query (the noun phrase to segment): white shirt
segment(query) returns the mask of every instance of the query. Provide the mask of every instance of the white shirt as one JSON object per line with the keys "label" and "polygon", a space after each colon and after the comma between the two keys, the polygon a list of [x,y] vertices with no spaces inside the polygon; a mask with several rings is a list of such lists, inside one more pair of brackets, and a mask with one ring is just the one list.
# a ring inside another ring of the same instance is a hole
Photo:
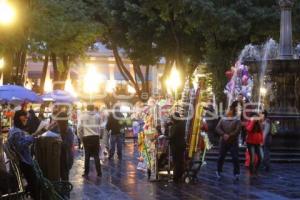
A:
{"label": "white shirt", "polygon": [[101,121],[100,117],[97,113],[92,111],[87,111],[89,112],[84,112],[79,115],[78,118],[78,131],[80,138],[88,136],[100,136],[100,129]]}

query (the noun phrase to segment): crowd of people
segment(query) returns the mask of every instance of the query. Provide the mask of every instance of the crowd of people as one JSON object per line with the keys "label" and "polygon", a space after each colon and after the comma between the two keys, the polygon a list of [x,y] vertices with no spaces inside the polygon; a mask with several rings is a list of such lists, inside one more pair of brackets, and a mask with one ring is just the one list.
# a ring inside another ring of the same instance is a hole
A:
{"label": "crowd of people", "polygon": [[[95,162],[96,170],[98,178],[102,176],[101,162],[101,155],[107,154],[109,160],[113,159],[116,153],[119,160],[122,160],[122,151],[123,135],[121,131],[123,127],[119,120],[122,118],[121,112],[117,109],[110,113],[101,112],[92,104],[87,106],[87,110],[78,114],[75,108],[70,118],[69,111],[59,107],[54,109],[49,123],[44,123],[35,113],[31,108],[28,112],[24,109],[19,110],[14,113],[13,122],[13,126],[10,130],[8,136],[8,142],[11,148],[18,154],[20,169],[28,184],[27,189],[30,193],[33,199],[39,199],[37,180],[33,162],[35,158],[35,152],[32,148],[36,142],[38,138],[49,132],[54,133],[61,139],[60,160],[60,181],[69,181],[69,176],[74,160],[74,142],[78,141],[78,149],[80,150],[82,144],[84,151],[84,172],[83,177],[88,179],[90,170],[90,158],[93,157]],[[220,138],[219,143],[219,157],[217,163],[217,178],[221,179],[223,170],[223,166],[227,153],[230,152],[232,157],[234,178],[238,181],[240,174],[239,150],[241,143],[246,146],[249,159],[249,171],[251,176],[256,176],[262,165],[266,171],[270,170],[271,122],[266,111],[247,113],[243,111],[245,102],[241,95],[237,100],[231,104],[225,116],[221,118],[215,127],[209,127],[209,129],[214,128]],[[173,118],[171,118],[170,134],[169,138],[174,170],[173,182],[181,182],[184,170],[183,166],[184,160],[184,154],[186,146],[185,137],[185,122],[180,120],[180,113],[175,113]],[[134,138],[138,137],[141,126],[136,120],[133,124]],[[72,126],[68,123],[71,118],[73,122]]]}
{"label": "crowd of people", "polygon": [[[121,132],[122,126],[119,120],[123,115],[116,109],[113,113],[100,112],[93,104],[87,106],[87,110],[78,114],[75,109],[72,114],[64,107],[54,107],[50,119],[46,123],[44,119],[37,117],[36,113],[31,109],[27,112],[25,108],[15,111],[13,119],[13,124],[9,131],[7,140],[10,147],[16,154],[18,158],[20,170],[26,179],[27,185],[26,189],[30,194],[33,199],[41,199],[39,191],[38,179],[34,163],[37,159],[36,150],[36,144],[39,138],[44,137],[52,137],[57,136],[61,142],[59,153],[60,157],[59,181],[69,181],[69,175],[73,165],[74,159],[74,150],[75,142],[78,141],[78,148],[81,149],[81,144],[83,144],[84,152],[84,172],[83,177],[88,179],[90,168],[90,158],[93,157],[95,162],[97,174],[98,178],[102,176],[100,157],[108,151],[108,158],[113,160],[116,148],[117,150],[118,159],[122,159],[122,143],[123,141]],[[107,141],[102,143],[103,139]],[[73,123],[69,123],[71,119]],[[107,150],[108,146],[111,149]]]}
{"label": "crowd of people", "polygon": [[256,177],[261,167],[268,172],[270,169],[270,149],[272,137],[271,130],[271,122],[266,111],[253,111],[256,109],[250,109],[252,112],[244,112],[245,107],[245,103],[243,96],[239,95],[238,99],[231,104],[229,109],[224,117],[219,120],[216,130],[220,137],[219,146],[220,144],[216,175],[219,180],[222,176],[223,166],[227,152],[231,153],[234,171],[233,172],[235,179],[238,180],[240,176],[239,146],[246,146],[246,163],[249,163],[249,171],[251,177]]}

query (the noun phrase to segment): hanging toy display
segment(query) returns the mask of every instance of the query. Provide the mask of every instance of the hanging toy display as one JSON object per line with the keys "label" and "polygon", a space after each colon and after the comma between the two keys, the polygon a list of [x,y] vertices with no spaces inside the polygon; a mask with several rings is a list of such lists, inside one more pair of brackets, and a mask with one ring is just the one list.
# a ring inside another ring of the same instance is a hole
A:
{"label": "hanging toy display", "polygon": [[249,73],[248,68],[247,66],[242,64],[238,61],[233,68],[232,66],[231,69],[225,72],[225,74],[228,80],[228,82],[225,87],[224,92],[227,96],[228,101],[228,105],[229,105],[236,99],[239,94],[242,94],[245,98],[249,100],[251,99],[253,84],[253,80]]}

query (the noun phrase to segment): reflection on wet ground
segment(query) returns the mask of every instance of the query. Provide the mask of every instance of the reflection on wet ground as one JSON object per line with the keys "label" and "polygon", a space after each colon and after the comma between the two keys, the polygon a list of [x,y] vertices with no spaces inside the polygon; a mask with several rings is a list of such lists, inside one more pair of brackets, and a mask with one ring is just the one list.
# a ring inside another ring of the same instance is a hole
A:
{"label": "reflection on wet ground", "polygon": [[291,199],[300,199],[300,164],[275,164],[271,173],[262,173],[257,179],[250,179],[243,166],[240,182],[233,181],[232,176],[232,167],[230,163],[226,163],[224,171],[224,178],[218,182],[215,176],[216,163],[210,162],[202,168],[199,174],[199,182],[196,184],[183,184],[177,185],[173,183],[163,182],[149,182],[144,173],[136,170],[138,153],[133,143],[125,143],[123,160],[119,160],[105,161],[103,168],[103,178],[96,178],[95,168],[91,169],[88,181],[82,177],[84,165],[82,152],[78,152],[71,174],[71,181],[74,186],[74,189],[71,195],[71,200],[93,200],[97,199],[106,200],[183,200],[210,199],[214,200],[225,199],[274,199],[278,200]]}

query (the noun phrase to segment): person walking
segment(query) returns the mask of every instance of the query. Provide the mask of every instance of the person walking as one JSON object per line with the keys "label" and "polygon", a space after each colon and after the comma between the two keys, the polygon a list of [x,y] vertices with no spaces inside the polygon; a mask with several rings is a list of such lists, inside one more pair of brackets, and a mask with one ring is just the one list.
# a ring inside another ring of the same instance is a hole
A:
{"label": "person walking", "polygon": [[237,115],[237,102],[234,102],[230,107],[230,108],[225,117],[221,119],[220,120],[216,128],[217,133],[220,135],[220,140],[219,144],[220,146],[219,151],[219,156],[217,164],[217,170],[216,175],[219,180],[222,176],[223,167],[226,155],[229,150],[231,153],[234,170],[233,171],[235,179],[235,180],[239,180],[240,171],[239,154],[239,136],[241,128],[241,122],[238,116]]}
{"label": "person walking", "polygon": [[17,155],[19,159],[19,163],[20,169],[24,176],[28,184],[26,190],[28,190],[30,194],[31,197],[35,200],[41,199],[40,198],[38,192],[37,176],[36,176],[34,168],[33,160],[31,154],[31,150],[30,148],[32,144],[33,144],[35,140],[34,135],[29,135],[25,132],[28,118],[27,117],[27,112],[23,110],[19,110],[15,112],[13,120],[13,127],[10,129],[8,137],[8,143],[12,149]]}
{"label": "person walking", "polygon": [[246,113],[244,113],[245,107],[248,102],[247,99],[245,101],[244,95],[240,93],[237,98],[237,114],[239,118],[241,121],[241,131],[239,139],[240,141],[239,146],[245,146],[247,132],[245,127],[244,125],[246,121]]}
{"label": "person walking", "polygon": [[[264,156],[263,153],[263,147],[262,149],[263,141],[263,132],[261,124],[259,118],[258,114],[252,114],[252,118],[248,121],[246,126],[247,134],[246,143],[247,141],[247,147],[250,157],[250,163],[249,167],[250,171],[250,175],[256,175],[260,166]],[[255,162],[256,160],[256,156],[257,158],[257,162]]]}
{"label": "person walking", "polygon": [[119,120],[120,119],[122,118],[122,114],[117,110],[113,113],[112,112],[108,118],[108,119],[106,127],[107,131],[110,131],[110,146],[109,159],[111,160],[114,156],[116,148],[117,148],[117,153],[119,161],[120,160],[122,160],[122,144],[123,140],[121,132],[122,126]]}
{"label": "person walking", "polygon": [[74,153],[73,149],[74,145],[74,134],[71,128],[69,127],[68,122],[68,117],[67,113],[63,112],[57,116],[57,132],[61,137],[62,141],[61,150],[60,164],[61,164],[60,168],[61,180],[65,181],[69,181],[69,173],[73,165],[74,159]]}
{"label": "person walking", "polygon": [[175,112],[173,117],[172,115],[172,123],[170,131],[170,144],[171,150],[174,166],[174,171],[173,180],[175,183],[179,183],[181,179],[184,172],[184,154],[186,145],[185,138],[185,124],[183,120],[180,120],[180,114],[177,112]]}
{"label": "person walking", "polygon": [[84,172],[83,176],[88,178],[89,170],[90,157],[94,157],[97,172],[97,176],[100,177],[102,176],[101,165],[99,157],[100,143],[100,120],[99,116],[94,110],[94,105],[88,105],[87,108],[87,112],[82,114],[80,117],[79,122],[79,128],[78,132],[81,139],[83,143],[85,155]]}
{"label": "person walking", "polygon": [[270,149],[272,141],[271,126],[271,122],[269,118],[268,117],[268,113],[267,111],[263,111],[261,115],[262,126],[263,134],[263,146],[264,158],[263,163],[265,171],[270,171]]}

